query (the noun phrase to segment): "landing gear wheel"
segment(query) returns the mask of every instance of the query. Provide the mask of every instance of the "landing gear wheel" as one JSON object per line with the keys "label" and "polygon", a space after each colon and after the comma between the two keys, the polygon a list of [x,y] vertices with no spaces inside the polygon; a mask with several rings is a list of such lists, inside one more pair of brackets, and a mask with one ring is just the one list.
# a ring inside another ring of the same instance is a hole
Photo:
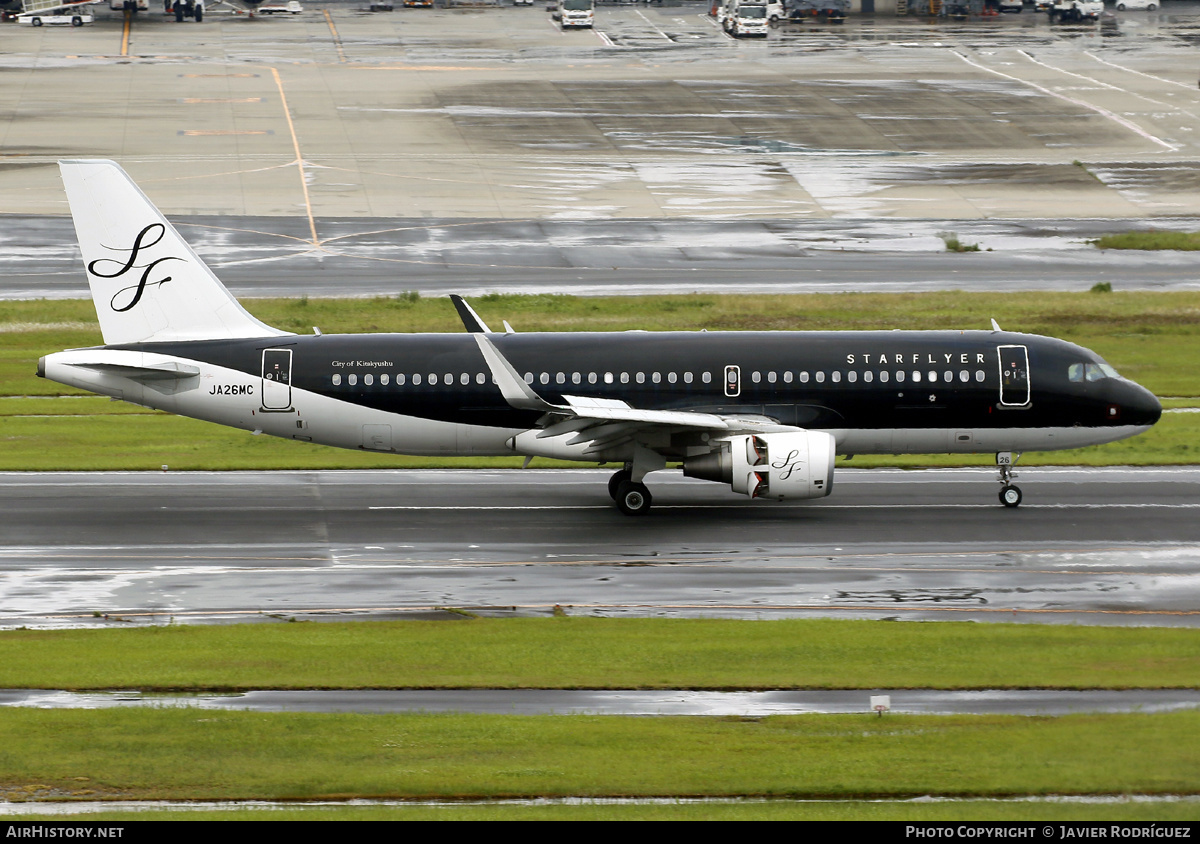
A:
{"label": "landing gear wheel", "polygon": [[632,473],[630,469],[622,469],[613,474],[608,483],[608,492],[614,503],[618,497],[618,489],[622,483],[631,481]]}
{"label": "landing gear wheel", "polygon": [[1022,495],[1020,488],[1014,485],[1006,485],[1001,490],[999,494],[999,501],[1006,507],[1015,508],[1021,503]]}
{"label": "landing gear wheel", "polygon": [[644,515],[650,510],[652,503],[652,497],[645,484],[629,481],[624,481],[618,487],[616,499],[617,508],[624,514],[630,516],[639,516]]}

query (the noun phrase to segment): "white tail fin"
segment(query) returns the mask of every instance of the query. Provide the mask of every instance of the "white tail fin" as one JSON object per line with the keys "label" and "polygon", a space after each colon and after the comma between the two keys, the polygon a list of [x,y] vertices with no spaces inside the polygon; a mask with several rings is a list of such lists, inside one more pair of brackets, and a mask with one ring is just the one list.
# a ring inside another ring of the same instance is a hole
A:
{"label": "white tail fin", "polygon": [[110,345],[165,341],[264,337],[288,334],[263,324],[252,316],[236,300],[117,163],[105,160],[66,160],[59,163],[105,344]]}

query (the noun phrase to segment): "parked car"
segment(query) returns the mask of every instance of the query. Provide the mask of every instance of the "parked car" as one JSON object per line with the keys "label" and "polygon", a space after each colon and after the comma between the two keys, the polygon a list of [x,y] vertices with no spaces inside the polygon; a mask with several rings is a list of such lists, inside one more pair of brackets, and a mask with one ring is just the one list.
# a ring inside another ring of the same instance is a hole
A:
{"label": "parked car", "polygon": [[1155,11],[1159,8],[1159,4],[1158,0],[1118,0],[1115,7],[1118,11],[1135,10]]}

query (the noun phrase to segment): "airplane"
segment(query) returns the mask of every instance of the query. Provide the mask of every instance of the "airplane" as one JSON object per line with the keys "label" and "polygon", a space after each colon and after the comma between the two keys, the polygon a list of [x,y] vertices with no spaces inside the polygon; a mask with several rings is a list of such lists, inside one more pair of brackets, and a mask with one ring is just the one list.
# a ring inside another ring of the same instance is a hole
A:
{"label": "airplane", "polygon": [[65,160],[60,167],[105,345],[49,354],[39,360],[38,376],[143,406],[278,437],[374,452],[422,455],[518,455],[623,465],[609,480],[608,492],[622,514],[642,517],[653,506],[646,475],[680,463],[685,476],[717,482],[754,499],[819,499],[832,493],[836,454],[996,453],[1002,505],[1015,508],[1023,500],[1013,467],[1022,452],[1078,448],[1144,433],[1160,419],[1161,405],[1151,392],[1120,375],[1094,352],[1059,339],[1000,330],[994,319],[991,330],[525,333],[492,330],[461,296],[451,297],[466,330],[459,333],[299,335],[269,327],[246,311],[117,163],[104,160]]}

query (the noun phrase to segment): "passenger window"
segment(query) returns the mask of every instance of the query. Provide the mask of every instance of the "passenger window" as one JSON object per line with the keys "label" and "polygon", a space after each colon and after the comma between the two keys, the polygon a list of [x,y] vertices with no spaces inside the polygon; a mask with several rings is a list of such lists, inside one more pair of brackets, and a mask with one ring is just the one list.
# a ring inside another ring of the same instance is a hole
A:
{"label": "passenger window", "polygon": [[382,385],[387,386],[390,381],[390,376],[387,374],[383,374],[380,379]]}
{"label": "passenger window", "polygon": [[477,385],[485,385],[485,373],[477,373],[475,379]]}
{"label": "passenger window", "polygon": [[701,379],[704,384],[710,384],[712,379],[711,372],[706,371],[701,374]]}
{"label": "passenger window", "polygon": [[938,379],[937,371],[929,371],[927,374],[930,383],[936,383]]}
{"label": "passenger window", "polygon": [[856,383],[858,375],[856,371],[849,371],[847,374],[847,379],[849,383]]}
{"label": "passenger window", "polygon": [[523,377],[524,377],[524,381],[528,384],[534,384],[534,375],[530,372],[526,372]]}
{"label": "passenger window", "polygon": [[675,384],[677,381],[677,374],[674,372],[669,372],[667,375],[667,379],[670,384]]}
{"label": "passenger window", "polygon": [[442,383],[448,386],[452,386],[454,382],[454,377],[452,373],[446,373],[443,377]]}
{"label": "passenger window", "polygon": [[753,371],[751,374],[751,379],[753,383],[761,383],[761,373],[758,371]]}
{"label": "passenger window", "polygon": [[693,375],[690,371],[683,373],[683,379],[685,384],[691,384],[693,380]]}
{"label": "passenger window", "polygon": [[799,379],[801,383],[808,383],[810,377],[808,371],[801,371],[799,375]]}
{"label": "passenger window", "polygon": [[969,372],[965,370],[959,372],[959,380],[964,383],[967,383],[969,380]]}
{"label": "passenger window", "polygon": [[550,378],[548,373],[542,372],[539,377],[539,380],[542,385],[546,385],[549,384]]}
{"label": "passenger window", "polygon": [[769,371],[767,374],[767,381],[772,384],[776,383],[777,379],[777,375],[775,371]]}
{"label": "passenger window", "polygon": [[887,383],[889,380],[889,372],[885,370],[886,371],[881,371],[879,375],[879,379],[881,383]]}
{"label": "passenger window", "polygon": [[869,370],[863,373],[863,379],[865,383],[871,383],[873,380],[873,372]]}
{"label": "passenger window", "polygon": [[613,373],[609,372],[605,372],[603,378],[604,384],[614,384],[614,378]]}
{"label": "passenger window", "polygon": [[913,383],[920,383],[922,379],[922,375],[920,371],[914,371],[912,374],[912,379]]}
{"label": "passenger window", "polygon": [[790,384],[793,382],[793,374],[791,370],[786,370],[783,374],[783,379],[785,383]]}
{"label": "passenger window", "polygon": [[836,371],[831,374],[831,378],[832,382],[836,383],[840,383],[841,379],[841,371]]}
{"label": "passenger window", "polygon": [[905,379],[905,371],[899,371],[895,374],[895,378],[898,383],[903,383]]}
{"label": "passenger window", "polygon": [[398,386],[403,386],[406,380],[406,376],[403,374],[398,374],[396,377],[396,382]]}
{"label": "passenger window", "polygon": [[588,372],[588,384],[597,384],[597,374],[594,372]]}
{"label": "passenger window", "polygon": [[357,376],[354,374],[350,374],[347,379],[349,385],[353,386],[357,384]]}
{"label": "passenger window", "polygon": [[373,375],[368,373],[364,377],[364,384],[368,386],[372,385],[374,380]]}
{"label": "passenger window", "polygon": [[651,378],[653,383],[657,384],[661,382],[661,374],[658,372],[653,372]]}
{"label": "passenger window", "polygon": [[975,373],[975,378],[976,382],[982,383],[985,379],[985,372],[982,370],[977,370]]}
{"label": "passenger window", "polygon": [[825,380],[825,374],[822,370],[815,373],[815,379],[817,383],[823,383]]}
{"label": "passenger window", "polygon": [[572,383],[577,385],[581,383],[582,377],[579,372],[573,372],[571,376]]}
{"label": "passenger window", "polygon": [[629,374],[626,372],[622,372],[620,375],[620,383],[625,384],[629,383]]}
{"label": "passenger window", "polygon": [[566,383],[566,377],[564,373],[558,372],[555,376],[555,382],[561,385]]}
{"label": "passenger window", "polygon": [[340,374],[334,374],[332,377],[332,382],[333,386],[341,386],[342,378]]}
{"label": "passenger window", "polygon": [[636,383],[641,384],[645,383],[645,372],[637,372],[635,375],[635,379]]}
{"label": "passenger window", "polygon": [[431,373],[428,377],[428,385],[438,385],[438,377],[436,373]]}

